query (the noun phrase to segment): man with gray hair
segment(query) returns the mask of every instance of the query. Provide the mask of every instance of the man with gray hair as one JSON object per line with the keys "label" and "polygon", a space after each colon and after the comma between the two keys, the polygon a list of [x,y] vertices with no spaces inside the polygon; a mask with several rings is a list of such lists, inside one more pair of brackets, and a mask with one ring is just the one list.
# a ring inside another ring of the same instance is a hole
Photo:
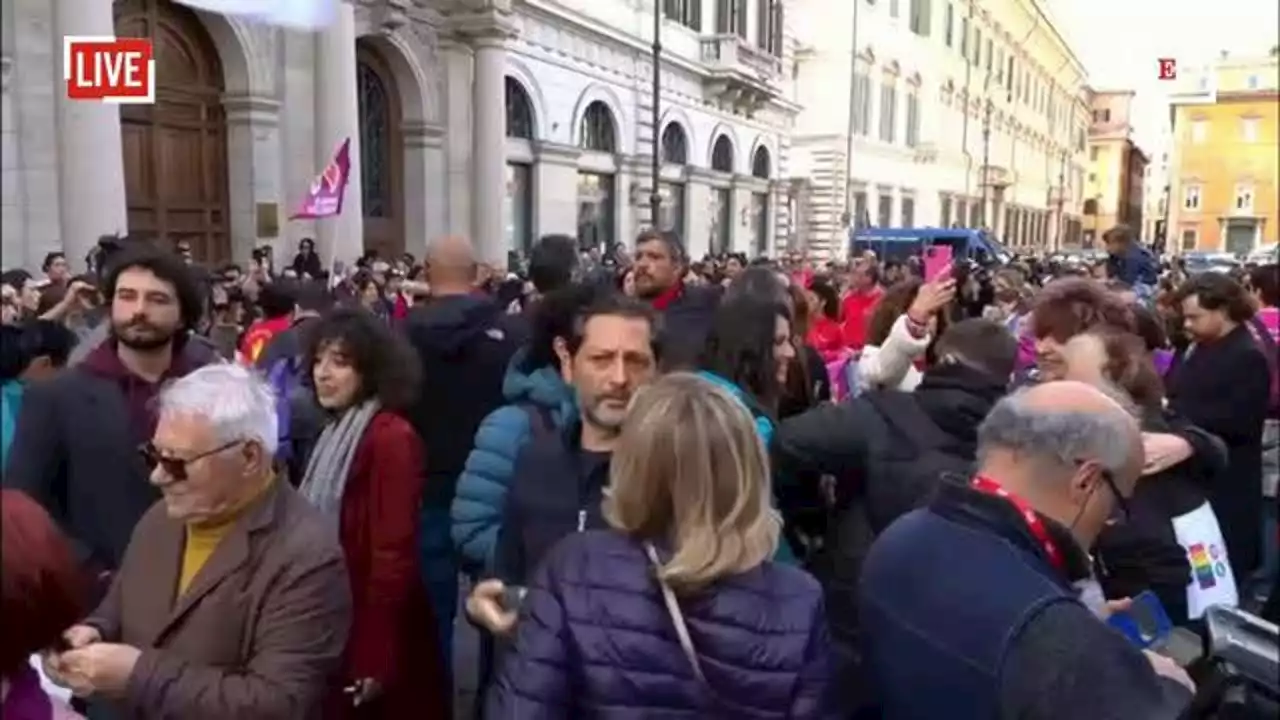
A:
{"label": "man with gray hair", "polygon": [[45,658],[50,679],[93,701],[95,717],[256,718],[264,720],[307,720],[318,716],[344,650],[351,618],[349,582],[337,536],[317,511],[271,471],[278,437],[274,394],[255,373],[236,364],[218,364],[197,370],[167,386],[158,397],[159,421],[153,438],[144,449],[152,483],[164,496],[139,521],[106,598],[86,621],[65,631],[67,650]]}
{"label": "man with gray hair", "polygon": [[1110,519],[1123,512],[1144,465],[1140,429],[1128,409],[1104,389],[1079,382],[1050,382],[1014,394],[997,403],[979,429],[978,470],[972,478],[957,478],[944,484],[930,505],[904,516],[879,536],[865,562],[860,591],[865,663],[875,684],[884,717],[945,717],[951,720],[1002,718],[1049,720],[1086,717],[1095,720],[1175,717],[1190,701],[1195,685],[1172,661],[1137,649],[1101,619],[1110,609],[1101,602],[1091,604],[1081,590],[1091,580],[1089,549]]}

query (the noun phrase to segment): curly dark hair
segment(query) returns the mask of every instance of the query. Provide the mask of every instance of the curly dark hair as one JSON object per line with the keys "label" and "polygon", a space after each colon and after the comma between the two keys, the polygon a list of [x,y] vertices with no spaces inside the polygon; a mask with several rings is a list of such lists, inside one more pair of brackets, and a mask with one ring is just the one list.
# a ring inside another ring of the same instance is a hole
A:
{"label": "curly dark hair", "polygon": [[358,404],[376,396],[384,408],[401,412],[416,402],[422,364],[409,344],[401,337],[393,332],[384,321],[363,308],[340,307],[323,316],[307,329],[304,355],[306,368],[314,367],[318,355],[324,350],[335,345],[352,364],[362,383],[355,400]]}
{"label": "curly dark hair", "polygon": [[181,257],[173,253],[161,251],[150,244],[139,243],[119,252],[110,259],[103,282],[103,296],[109,304],[114,297],[120,276],[127,270],[140,269],[148,271],[161,280],[172,285],[179,307],[183,330],[194,330],[200,325],[204,304],[200,288],[191,269]]}
{"label": "curly dark hair", "polygon": [[1132,333],[1138,331],[1133,310],[1123,299],[1108,291],[1104,285],[1096,280],[1084,278],[1067,278],[1051,282],[1039,293],[1034,302],[1030,322],[1031,331],[1036,338],[1052,337],[1059,342],[1065,342],[1074,336],[1101,326],[1106,326]]}
{"label": "curly dark hair", "polygon": [[1206,310],[1223,312],[1234,323],[1242,323],[1252,318],[1255,312],[1252,302],[1244,288],[1238,281],[1226,275],[1212,272],[1206,272],[1192,277],[1183,283],[1175,293],[1176,302],[1180,304],[1189,297],[1195,296],[1200,306]]}
{"label": "curly dark hair", "polygon": [[1106,379],[1127,393],[1145,413],[1158,413],[1163,404],[1164,388],[1145,341],[1141,336],[1112,326],[1100,325],[1086,332],[1098,339],[1106,355],[1103,373]]}
{"label": "curly dark hair", "polygon": [[[876,305],[869,319],[866,340],[868,346],[880,347],[885,343],[897,319],[905,314],[915,300],[923,284],[922,279],[913,277],[897,283],[887,289],[881,299]],[[935,314],[937,326],[932,335],[935,340],[945,332],[949,324],[949,314],[945,308]],[[932,354],[930,349],[927,356]]]}

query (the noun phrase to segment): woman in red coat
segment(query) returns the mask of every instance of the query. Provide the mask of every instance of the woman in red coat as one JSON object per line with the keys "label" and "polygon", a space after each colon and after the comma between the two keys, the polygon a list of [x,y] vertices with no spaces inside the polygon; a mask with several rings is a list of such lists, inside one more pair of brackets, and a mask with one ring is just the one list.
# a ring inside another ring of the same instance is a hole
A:
{"label": "woman in red coat", "polygon": [[438,650],[433,610],[421,581],[417,557],[417,533],[424,478],[422,442],[410,424],[397,413],[415,396],[417,364],[409,351],[376,316],[362,309],[340,309],[321,319],[311,331],[308,353],[318,402],[331,416],[309,456],[299,491],[336,523],[349,570],[353,603],[353,620],[341,677],[326,712],[326,719],[451,718],[449,683]]}

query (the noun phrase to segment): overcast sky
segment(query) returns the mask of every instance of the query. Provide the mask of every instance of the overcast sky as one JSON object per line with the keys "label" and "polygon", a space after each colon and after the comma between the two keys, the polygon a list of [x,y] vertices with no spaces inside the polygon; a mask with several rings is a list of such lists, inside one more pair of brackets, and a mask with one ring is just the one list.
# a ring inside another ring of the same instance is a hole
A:
{"label": "overcast sky", "polygon": [[1264,54],[1280,42],[1280,4],[1275,0],[1050,0],[1053,15],[1089,72],[1092,86],[1099,89],[1132,89],[1136,91],[1135,139],[1149,152],[1154,151],[1161,128],[1167,123],[1166,85],[1157,80],[1157,59],[1173,56],[1184,67],[1205,62],[1225,50],[1235,54]]}

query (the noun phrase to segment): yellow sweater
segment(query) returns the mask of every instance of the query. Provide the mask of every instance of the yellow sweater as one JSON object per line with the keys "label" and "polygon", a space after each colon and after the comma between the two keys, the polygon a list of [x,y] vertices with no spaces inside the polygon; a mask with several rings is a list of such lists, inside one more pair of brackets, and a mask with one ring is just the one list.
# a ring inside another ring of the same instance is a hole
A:
{"label": "yellow sweater", "polygon": [[228,512],[223,519],[198,525],[190,524],[186,526],[185,540],[177,591],[179,597],[185,593],[199,572],[231,529],[239,519],[244,510],[270,486],[272,480],[268,480],[262,489]]}

